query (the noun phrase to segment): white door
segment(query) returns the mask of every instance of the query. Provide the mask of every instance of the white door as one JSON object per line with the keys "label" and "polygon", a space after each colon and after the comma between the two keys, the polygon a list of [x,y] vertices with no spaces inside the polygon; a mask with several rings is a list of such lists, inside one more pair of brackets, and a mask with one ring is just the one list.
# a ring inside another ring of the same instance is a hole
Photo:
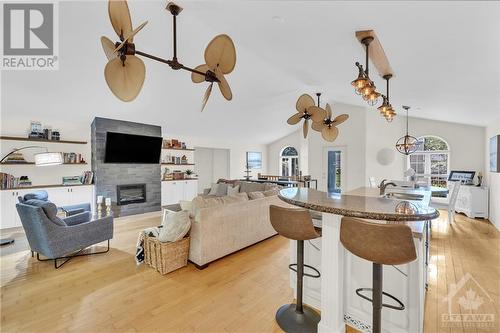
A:
{"label": "white door", "polygon": [[167,205],[178,203],[179,201],[183,199],[184,192],[183,189],[183,183],[180,181],[163,181],[162,184],[162,189],[161,198],[162,206]]}
{"label": "white door", "polygon": [[347,177],[346,173],[347,171],[346,162],[347,158],[346,153],[346,148],[342,146],[326,146],[323,150],[323,170],[322,177],[318,185],[318,188],[324,191],[338,193],[347,189]]}

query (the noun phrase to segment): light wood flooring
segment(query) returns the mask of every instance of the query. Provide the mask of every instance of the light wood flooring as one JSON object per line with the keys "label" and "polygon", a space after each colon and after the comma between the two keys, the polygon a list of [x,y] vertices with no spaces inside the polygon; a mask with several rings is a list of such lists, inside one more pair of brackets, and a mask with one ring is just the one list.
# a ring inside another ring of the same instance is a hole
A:
{"label": "light wood flooring", "polygon": [[[136,266],[133,258],[138,230],[159,224],[160,214],[144,215],[115,219],[115,236],[108,254],[74,259],[56,271],[50,262],[38,262],[31,256],[22,230],[1,234],[17,238],[15,245],[0,248],[1,282],[1,332],[250,332],[281,332],[274,320],[275,311],[280,305],[294,300],[289,286],[288,255],[288,240],[277,236],[211,264],[207,269],[200,271],[191,265],[163,277],[145,265]],[[458,214],[456,223],[450,228],[446,223],[446,212],[434,223],[431,251],[431,277],[425,310],[425,332],[500,332],[500,233],[487,221],[470,219]],[[468,271],[487,292],[493,300],[488,309],[496,314],[495,328],[467,329],[442,327],[441,316],[447,309],[441,298],[446,296],[450,284],[455,283]]]}

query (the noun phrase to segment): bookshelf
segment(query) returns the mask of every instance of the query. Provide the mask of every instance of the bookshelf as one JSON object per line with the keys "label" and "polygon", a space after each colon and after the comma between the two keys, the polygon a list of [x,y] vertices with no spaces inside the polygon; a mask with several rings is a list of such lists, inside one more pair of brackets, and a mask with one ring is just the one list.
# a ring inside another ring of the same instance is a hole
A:
{"label": "bookshelf", "polygon": [[195,149],[185,148],[186,149],[180,148],[162,148],[162,150],[169,150],[184,151],[195,151]]}
{"label": "bookshelf", "polygon": [[87,144],[87,142],[86,141],[82,141],[62,140],[52,140],[40,139],[23,137],[9,136],[0,136],[0,140],[22,141],[30,142],[49,143],[53,143],[74,144]]}
{"label": "bookshelf", "polygon": [[[10,165],[8,166],[17,165],[15,166],[24,165],[35,165],[35,163],[34,162],[16,163],[2,162],[4,163],[0,163],[0,165]],[[62,163],[62,165],[87,165],[87,162],[83,162],[85,163]]]}

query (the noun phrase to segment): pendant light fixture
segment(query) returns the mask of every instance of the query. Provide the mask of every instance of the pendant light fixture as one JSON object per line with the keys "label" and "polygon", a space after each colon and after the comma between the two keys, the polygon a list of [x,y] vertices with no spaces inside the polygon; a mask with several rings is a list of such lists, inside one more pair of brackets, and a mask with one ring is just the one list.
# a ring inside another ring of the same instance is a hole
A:
{"label": "pendant light fixture", "polygon": [[408,130],[409,132],[408,120],[409,122],[408,111],[411,108],[408,106],[402,106],[404,110],[405,108],[406,114],[406,135],[400,138],[397,142],[395,146],[398,151],[399,152],[406,155],[409,155],[413,153],[417,150],[418,146],[418,140],[414,137],[409,135]]}
{"label": "pendant light fixture", "polygon": [[392,74],[388,74],[383,76],[386,81],[386,95],[382,95],[383,99],[383,101],[382,105],[377,108],[380,112],[380,113],[388,122],[392,122],[393,119],[396,114],[391,104],[390,105],[389,85],[389,81],[392,77]]}
{"label": "pendant light fixture", "polygon": [[[383,117],[389,122],[391,122],[396,114],[391,105],[389,99],[389,79],[393,76],[391,67],[383,49],[374,31],[372,30],[368,30],[364,31],[356,31],[356,37],[364,47],[365,53],[365,63],[364,67],[358,62],[354,63],[358,69],[358,75],[356,79],[351,82],[356,94],[361,95],[364,100],[371,106],[377,105],[380,97],[382,97],[382,105],[378,109]],[[381,76],[386,80],[387,90],[385,96],[378,92],[374,82],[369,75],[369,61],[371,60]]]}

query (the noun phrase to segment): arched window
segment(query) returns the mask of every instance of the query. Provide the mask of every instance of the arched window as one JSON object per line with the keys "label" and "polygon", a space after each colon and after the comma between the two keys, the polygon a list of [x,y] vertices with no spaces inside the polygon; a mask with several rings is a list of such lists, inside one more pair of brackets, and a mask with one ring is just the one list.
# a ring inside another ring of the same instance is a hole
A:
{"label": "arched window", "polygon": [[416,173],[416,177],[417,181],[426,180],[431,186],[446,187],[447,185],[447,180],[450,167],[449,161],[450,159],[450,148],[446,141],[439,137],[430,135],[418,138],[419,142],[417,151],[408,157],[408,164]]}
{"label": "arched window", "polygon": [[288,146],[284,148],[281,152],[280,157],[280,164],[281,176],[299,176],[299,165],[298,154],[297,150],[293,147]]}

